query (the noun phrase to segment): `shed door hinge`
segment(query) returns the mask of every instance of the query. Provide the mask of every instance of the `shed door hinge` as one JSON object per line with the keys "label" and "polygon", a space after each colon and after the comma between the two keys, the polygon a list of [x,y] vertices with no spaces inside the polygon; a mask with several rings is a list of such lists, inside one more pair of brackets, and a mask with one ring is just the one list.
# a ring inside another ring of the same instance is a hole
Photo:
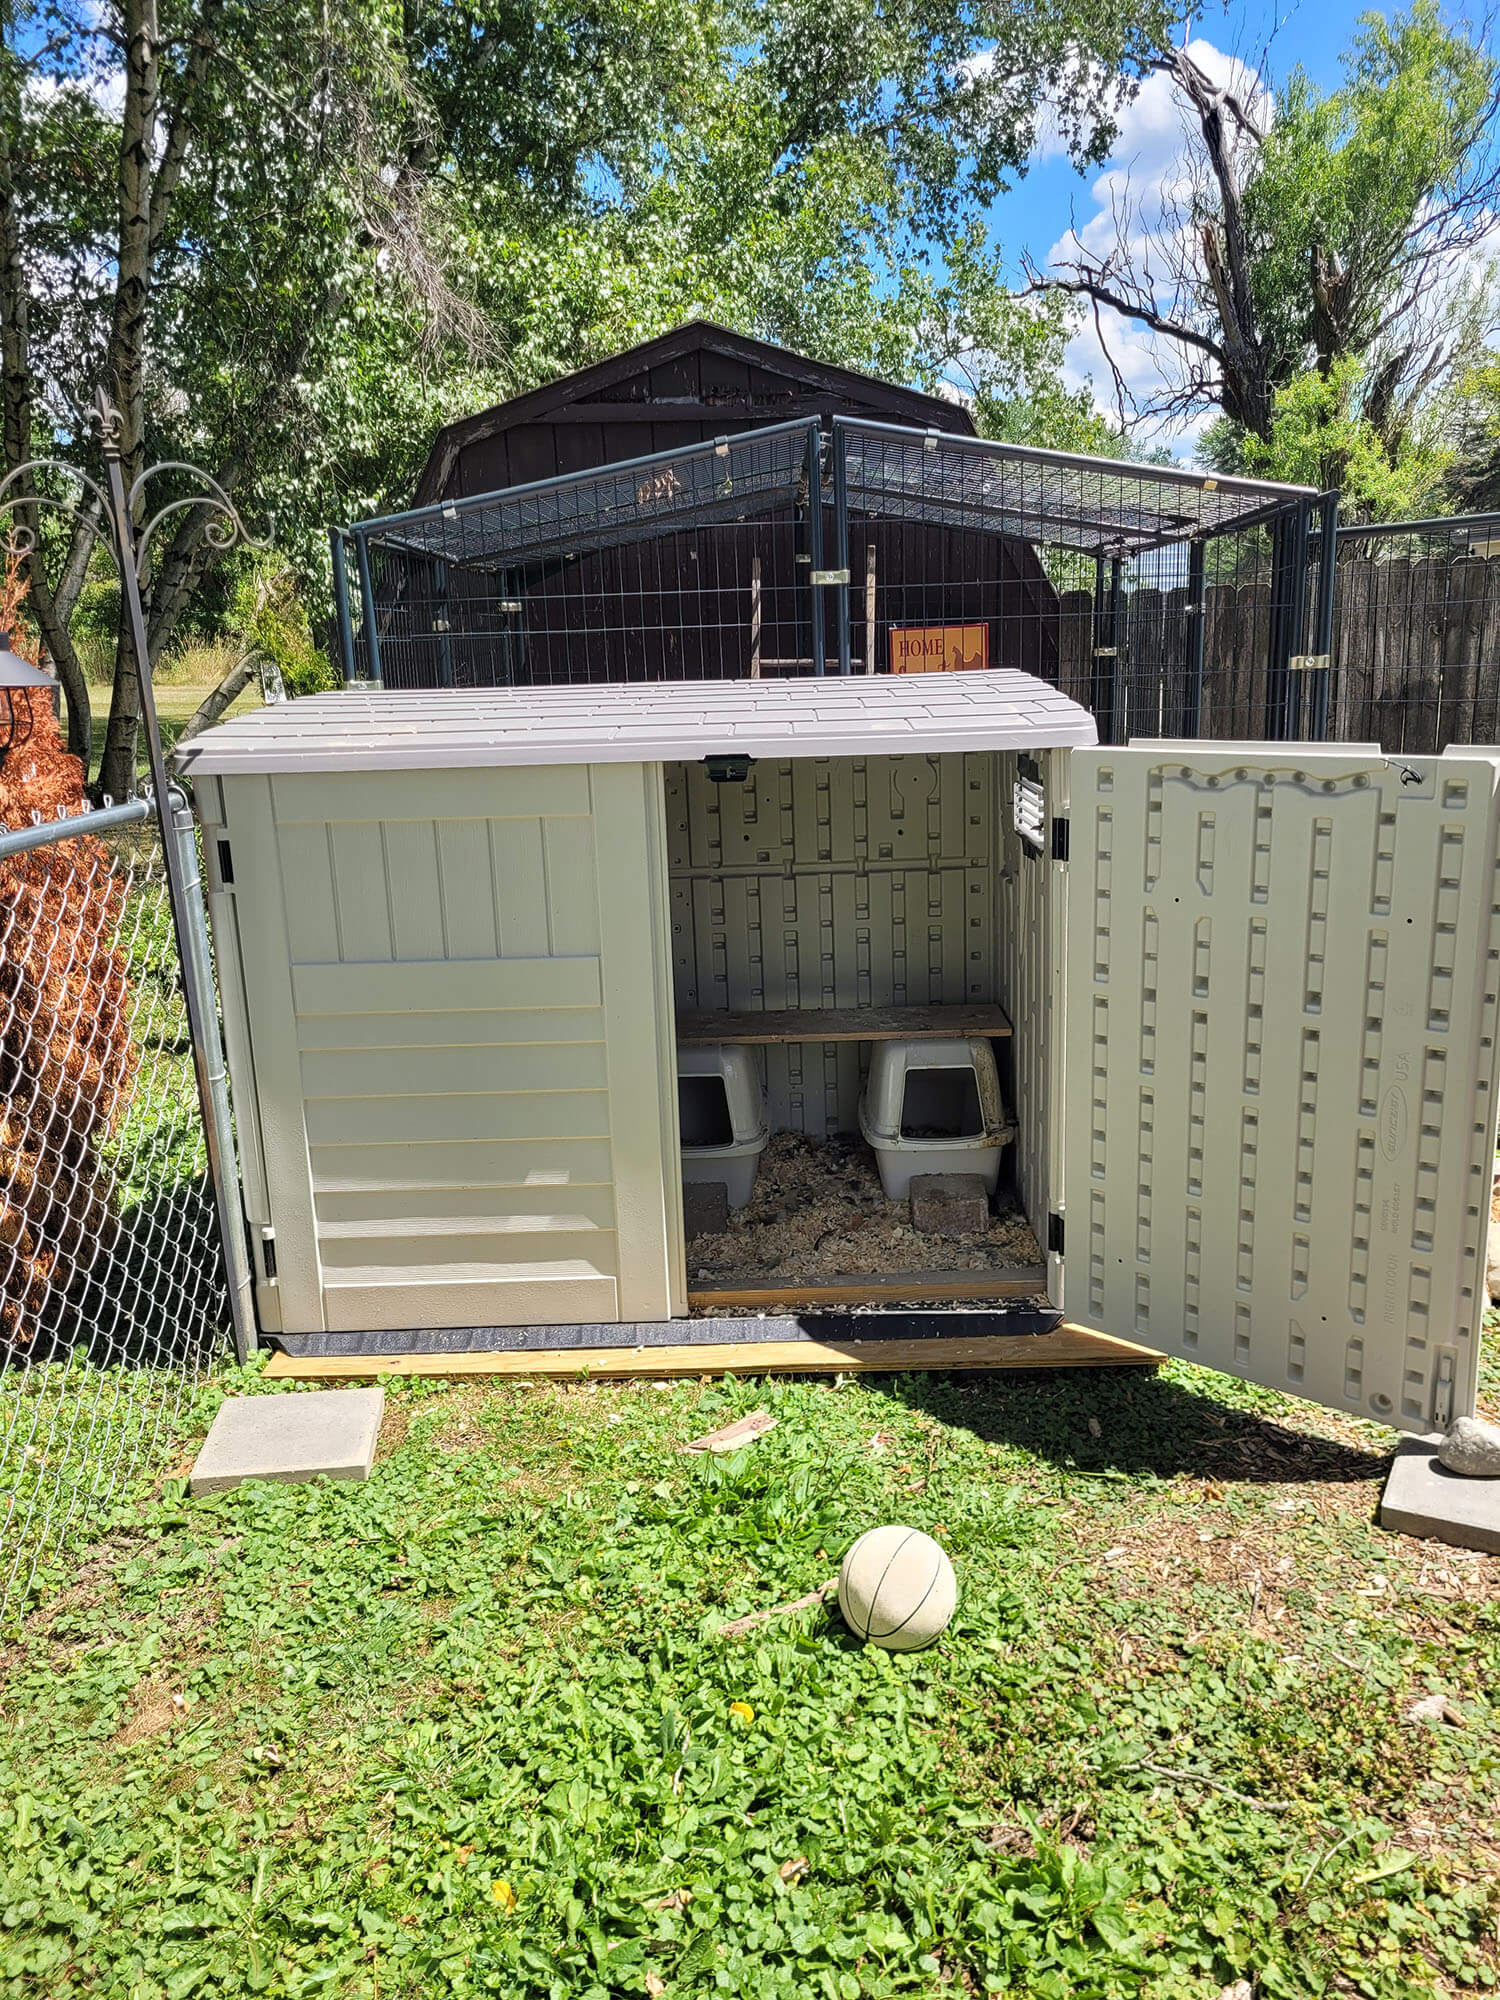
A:
{"label": "shed door hinge", "polygon": [[1049,1253],[1063,1255],[1065,1247],[1065,1219],[1061,1214],[1053,1212],[1048,1215],[1047,1232],[1047,1248]]}
{"label": "shed door hinge", "polygon": [[274,1227],[264,1226],[260,1232],[262,1259],[265,1277],[268,1282],[274,1282],[277,1277],[277,1259]]}
{"label": "shed door hinge", "polygon": [[1070,854],[1070,822],[1067,816],[1053,817],[1051,824],[1051,846],[1052,858],[1056,861],[1067,862]]}
{"label": "shed door hinge", "polygon": [[229,840],[220,838],[216,842],[218,872],[221,884],[226,887],[234,885],[234,876],[231,846]]}

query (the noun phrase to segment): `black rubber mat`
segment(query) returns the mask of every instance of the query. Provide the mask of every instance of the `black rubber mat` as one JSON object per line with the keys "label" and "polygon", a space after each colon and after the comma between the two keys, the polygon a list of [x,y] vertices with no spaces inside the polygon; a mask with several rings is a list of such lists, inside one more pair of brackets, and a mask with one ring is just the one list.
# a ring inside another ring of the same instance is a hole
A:
{"label": "black rubber mat", "polygon": [[856,1340],[968,1338],[1048,1334],[1061,1322],[1061,1312],[1019,1307],[1013,1310],[914,1312],[880,1310],[702,1318],[650,1322],[337,1332],[297,1336],[269,1335],[272,1344],[294,1357],[310,1359],[387,1355],[534,1351],[549,1353],[588,1348],[628,1349],[688,1345],[720,1345],[805,1340],[835,1345]]}

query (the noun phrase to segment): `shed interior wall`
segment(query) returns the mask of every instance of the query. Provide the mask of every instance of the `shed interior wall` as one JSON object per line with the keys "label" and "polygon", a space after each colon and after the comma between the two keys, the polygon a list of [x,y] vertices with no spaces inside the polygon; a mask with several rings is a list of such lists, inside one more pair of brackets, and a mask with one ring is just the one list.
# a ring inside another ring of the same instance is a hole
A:
{"label": "shed interior wall", "polygon": [[[702,762],[664,767],[674,998],[678,1010],[743,1012],[999,1003],[1015,1031],[995,1044],[1004,1094],[1018,1119],[1015,1167],[1026,1216],[1044,1241],[1048,1203],[1049,1041],[1052,1000],[1050,863],[1028,856],[1011,820],[1016,753],[987,752],[756,761],[744,782],[714,783]],[[856,1132],[870,1044],[846,1042],[762,1046],[770,1128],[819,1136]]]}

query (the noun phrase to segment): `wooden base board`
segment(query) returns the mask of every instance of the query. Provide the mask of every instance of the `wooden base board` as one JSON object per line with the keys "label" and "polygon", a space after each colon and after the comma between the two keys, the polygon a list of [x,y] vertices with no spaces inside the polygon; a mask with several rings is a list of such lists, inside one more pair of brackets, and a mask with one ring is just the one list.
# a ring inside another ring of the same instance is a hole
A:
{"label": "wooden base board", "polygon": [[539,1379],[692,1377],[730,1373],[737,1375],[932,1372],[1129,1366],[1155,1368],[1166,1358],[1157,1351],[1065,1322],[1048,1334],[950,1338],[775,1341],[640,1348],[603,1348],[302,1358],[277,1352],[264,1372],[272,1380],[358,1381],[394,1376],[472,1377],[503,1376]]}
{"label": "wooden base board", "polygon": [[828,1306],[875,1305],[1045,1296],[1047,1279],[1045,1267],[1039,1265],[997,1270],[929,1271],[889,1275],[871,1274],[822,1280],[751,1280],[736,1284],[691,1286],[687,1293],[690,1309],[714,1312],[732,1308],[760,1310],[817,1309]]}

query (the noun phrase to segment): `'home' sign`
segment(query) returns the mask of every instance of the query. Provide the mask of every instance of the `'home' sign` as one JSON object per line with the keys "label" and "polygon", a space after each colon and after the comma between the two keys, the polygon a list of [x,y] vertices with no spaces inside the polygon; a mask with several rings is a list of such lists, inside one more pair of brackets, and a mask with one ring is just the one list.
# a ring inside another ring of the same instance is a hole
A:
{"label": "'home' sign", "polygon": [[891,672],[898,673],[984,669],[988,667],[987,624],[972,624],[893,628],[890,634]]}

